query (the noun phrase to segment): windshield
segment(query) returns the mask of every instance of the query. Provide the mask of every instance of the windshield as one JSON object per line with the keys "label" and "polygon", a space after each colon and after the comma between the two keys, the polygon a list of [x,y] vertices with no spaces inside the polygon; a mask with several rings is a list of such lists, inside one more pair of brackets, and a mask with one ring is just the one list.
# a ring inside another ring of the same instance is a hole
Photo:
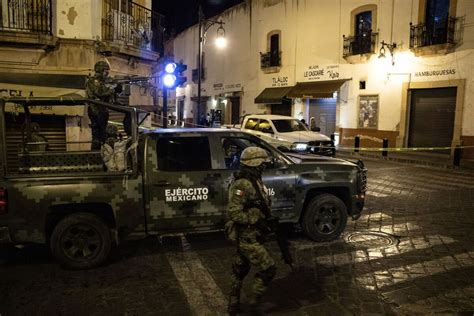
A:
{"label": "windshield", "polygon": [[298,131],[307,131],[308,129],[299,120],[295,119],[280,119],[276,120],[272,120],[276,130],[281,133],[291,132]]}

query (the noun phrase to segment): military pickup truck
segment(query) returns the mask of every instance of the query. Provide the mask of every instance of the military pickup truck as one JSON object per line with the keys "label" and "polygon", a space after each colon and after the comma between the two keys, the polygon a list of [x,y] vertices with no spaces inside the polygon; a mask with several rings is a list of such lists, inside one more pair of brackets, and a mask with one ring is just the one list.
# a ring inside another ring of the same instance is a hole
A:
{"label": "military pickup truck", "polygon": [[[345,228],[348,217],[359,218],[364,205],[366,186],[366,170],[363,165],[339,159],[312,155],[286,155],[256,136],[238,130],[222,129],[173,129],[139,130],[136,110],[132,107],[119,106],[80,98],[11,98],[0,100],[0,242],[13,244],[42,243],[48,244],[55,258],[66,267],[77,269],[91,268],[102,264],[108,257],[113,246],[124,239],[184,232],[199,232],[223,229],[229,183],[238,164],[239,153],[248,146],[258,146],[266,150],[272,159],[271,168],[264,173],[264,181],[272,198],[272,213],[284,222],[300,225],[308,237],[316,241],[326,241],[336,239]],[[36,119],[30,112],[32,107],[45,106],[78,107],[93,103],[97,104],[131,117],[132,133],[128,136],[127,167],[124,171],[107,171],[99,151],[86,150],[82,147],[65,147],[62,151],[51,146],[38,147],[29,136],[22,139],[10,137],[12,110],[17,112],[17,124],[29,124]],[[18,159],[8,159],[7,153],[16,150]]]}

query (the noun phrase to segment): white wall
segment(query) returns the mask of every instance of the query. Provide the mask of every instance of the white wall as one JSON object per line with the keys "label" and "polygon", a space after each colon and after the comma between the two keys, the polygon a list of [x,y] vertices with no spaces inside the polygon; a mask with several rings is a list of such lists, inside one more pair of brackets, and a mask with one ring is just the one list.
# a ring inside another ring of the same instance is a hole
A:
{"label": "white wall", "polygon": [[[358,104],[358,95],[379,94],[379,130],[397,131],[401,116],[402,83],[412,81],[435,81],[455,79],[466,79],[466,89],[463,112],[462,135],[474,135],[474,55],[474,0],[458,0],[456,16],[464,19],[463,35],[454,52],[417,57],[409,49],[410,22],[418,25],[418,1],[393,0],[253,0],[230,9],[219,16],[224,22],[229,46],[224,52],[211,48],[217,26],[210,27],[204,51],[207,59],[205,63],[207,78],[202,84],[203,94],[211,96],[226,92],[225,87],[234,84],[242,84],[242,112],[264,112],[264,106],[254,104],[254,98],[264,89],[272,86],[273,78],[285,78],[290,86],[310,79],[304,75],[310,66],[325,70],[325,75],[313,80],[349,79],[340,92],[337,126],[344,128],[357,128]],[[351,35],[351,12],[362,5],[377,5],[377,20],[374,31],[379,32],[376,50],[378,54],[381,41],[397,44],[393,66],[388,49],[386,58],[377,58],[377,54],[351,64],[342,57],[343,47],[343,35]],[[198,93],[191,81],[191,69],[195,68],[198,43],[197,25],[178,35],[174,42],[175,60],[183,59],[189,67],[185,106],[189,108],[192,104],[190,97]],[[282,67],[278,73],[265,74],[260,68],[260,52],[267,52],[267,34],[274,30],[281,30]],[[417,75],[421,72],[437,71],[449,72],[430,75]],[[366,90],[359,90],[359,80],[366,80]],[[329,69],[339,74],[338,78],[329,78]],[[223,83],[223,89],[217,91],[212,85]],[[301,112],[299,103],[293,112]]]}

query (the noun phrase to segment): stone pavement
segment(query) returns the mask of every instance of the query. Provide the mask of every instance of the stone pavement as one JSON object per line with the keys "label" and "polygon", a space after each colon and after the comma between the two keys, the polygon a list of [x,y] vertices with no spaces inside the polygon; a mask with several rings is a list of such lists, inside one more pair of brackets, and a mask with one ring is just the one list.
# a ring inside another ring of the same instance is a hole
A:
{"label": "stone pavement", "polygon": [[[472,316],[474,309],[474,171],[426,168],[380,161],[368,161],[369,187],[364,215],[358,221],[350,221],[342,239],[327,243],[313,243],[297,232],[291,234],[291,247],[296,263],[294,272],[279,259],[277,276],[265,296],[263,308],[267,314],[288,315],[379,315],[448,314],[465,313]],[[174,237],[151,238],[138,242],[129,242],[120,249],[120,254],[106,266],[88,271],[63,271],[46,253],[43,247],[31,247],[0,255],[0,315],[31,314],[86,315],[219,315],[225,313],[227,293],[230,285],[229,272],[234,248],[219,233]],[[253,276],[251,272],[244,286],[243,301],[245,310]],[[275,259],[280,257],[276,243],[269,243],[269,247]]]}

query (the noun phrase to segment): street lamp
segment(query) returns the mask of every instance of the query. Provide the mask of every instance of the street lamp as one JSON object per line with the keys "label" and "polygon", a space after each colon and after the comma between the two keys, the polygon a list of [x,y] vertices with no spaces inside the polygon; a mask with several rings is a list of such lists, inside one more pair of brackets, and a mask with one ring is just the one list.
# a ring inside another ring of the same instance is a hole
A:
{"label": "street lamp", "polygon": [[220,25],[217,30],[216,45],[219,48],[223,48],[226,46],[225,31],[223,26],[225,23],[221,21],[215,20],[206,20],[201,6],[199,6],[198,12],[199,34],[198,60],[197,70],[198,74],[198,93],[197,97],[198,115],[198,121],[201,115],[200,111],[201,103],[201,88],[202,66],[202,55],[203,45],[205,41],[206,34],[210,27],[216,24]]}

